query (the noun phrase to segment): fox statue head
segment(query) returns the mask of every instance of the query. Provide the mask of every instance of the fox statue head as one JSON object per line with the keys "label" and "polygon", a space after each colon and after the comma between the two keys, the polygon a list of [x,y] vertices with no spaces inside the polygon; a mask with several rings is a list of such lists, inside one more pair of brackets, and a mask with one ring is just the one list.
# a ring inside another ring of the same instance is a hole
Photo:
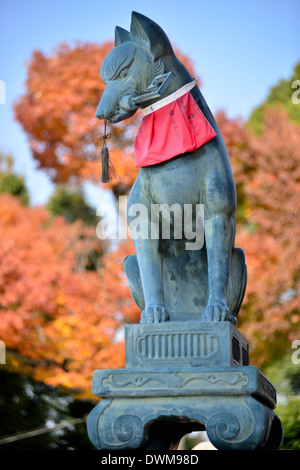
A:
{"label": "fox statue head", "polygon": [[158,97],[152,99],[148,88],[155,78],[164,74],[172,73],[172,79],[161,95],[159,99],[164,98],[192,80],[191,75],[175,55],[169,39],[159,25],[143,15],[133,11],[130,32],[117,26],[115,30],[115,48],[108,53],[101,66],[100,75],[106,86],[96,112],[96,117],[100,119],[107,119],[111,123],[116,123],[132,116],[138,109],[139,96],[148,94],[147,102],[141,100],[140,107],[150,106]]}

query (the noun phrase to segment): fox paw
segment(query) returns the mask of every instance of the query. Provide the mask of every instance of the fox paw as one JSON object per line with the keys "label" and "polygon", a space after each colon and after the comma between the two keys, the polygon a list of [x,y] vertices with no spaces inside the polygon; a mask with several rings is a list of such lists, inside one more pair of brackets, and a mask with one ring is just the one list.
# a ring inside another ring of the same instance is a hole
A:
{"label": "fox paw", "polygon": [[202,321],[227,321],[230,319],[229,316],[229,310],[226,304],[220,303],[213,303],[215,304],[211,304],[207,305],[203,311],[202,316]]}
{"label": "fox paw", "polygon": [[151,304],[143,310],[141,317],[140,323],[143,324],[150,324],[164,322],[168,321],[169,317],[169,316],[164,306],[163,306],[159,304]]}

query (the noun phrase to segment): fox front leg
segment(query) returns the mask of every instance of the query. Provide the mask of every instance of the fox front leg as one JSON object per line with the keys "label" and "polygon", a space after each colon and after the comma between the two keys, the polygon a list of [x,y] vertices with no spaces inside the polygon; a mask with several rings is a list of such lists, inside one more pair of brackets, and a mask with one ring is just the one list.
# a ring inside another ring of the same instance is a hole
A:
{"label": "fox front leg", "polygon": [[163,296],[162,269],[162,258],[159,252],[159,240],[153,240],[149,239],[139,239],[133,240],[138,262],[143,289],[145,302],[145,307],[141,316],[141,323],[158,323],[167,321],[169,317],[164,305]]}
{"label": "fox front leg", "polygon": [[151,218],[151,205],[153,202],[149,195],[149,188],[151,181],[149,174],[141,169],[130,193],[127,206],[127,221],[135,249],[138,266],[143,290],[145,307],[142,313],[141,319],[141,323],[156,323],[168,321],[169,317],[164,305],[162,266],[162,255],[160,251],[160,245],[161,241],[157,236],[152,236],[157,231],[159,220],[155,218]]}
{"label": "fox front leg", "polygon": [[227,304],[226,293],[229,276],[231,257],[235,228],[235,218],[223,214],[212,217],[204,222],[207,255],[208,267],[208,276],[209,294],[207,304],[202,314],[202,321],[232,321]]}

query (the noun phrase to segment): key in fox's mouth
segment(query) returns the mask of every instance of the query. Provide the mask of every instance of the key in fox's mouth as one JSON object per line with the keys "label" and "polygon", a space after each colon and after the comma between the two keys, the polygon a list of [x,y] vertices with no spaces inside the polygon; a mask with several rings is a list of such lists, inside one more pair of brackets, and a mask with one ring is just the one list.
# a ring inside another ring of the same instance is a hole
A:
{"label": "key in fox's mouth", "polygon": [[107,118],[110,123],[116,123],[121,121],[127,119],[135,114],[136,110],[137,109],[131,110],[126,110],[122,108],[118,105],[113,111]]}

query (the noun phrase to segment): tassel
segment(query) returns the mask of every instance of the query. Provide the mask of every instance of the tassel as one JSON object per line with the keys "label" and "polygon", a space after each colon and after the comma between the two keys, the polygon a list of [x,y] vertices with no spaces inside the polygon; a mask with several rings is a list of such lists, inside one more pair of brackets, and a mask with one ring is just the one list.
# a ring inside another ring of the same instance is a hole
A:
{"label": "tassel", "polygon": [[110,159],[108,149],[104,144],[101,150],[102,164],[102,169],[101,182],[104,183],[110,182],[112,178],[116,177],[116,173],[112,163]]}
{"label": "tassel", "polygon": [[116,172],[110,159],[109,155],[109,151],[106,145],[106,140],[111,138],[111,134],[106,134],[106,125],[107,121],[105,119],[104,121],[104,135],[98,140],[103,141],[103,146],[101,150],[102,164],[102,174],[100,180],[102,183],[106,183],[111,181],[112,178],[116,177]]}

